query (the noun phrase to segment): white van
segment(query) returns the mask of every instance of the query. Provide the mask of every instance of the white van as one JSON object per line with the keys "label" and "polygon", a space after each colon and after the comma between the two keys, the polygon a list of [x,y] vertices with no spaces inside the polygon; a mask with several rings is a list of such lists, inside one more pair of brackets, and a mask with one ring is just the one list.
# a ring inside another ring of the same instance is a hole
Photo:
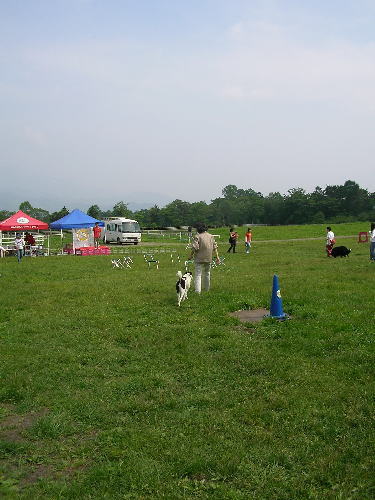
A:
{"label": "white van", "polygon": [[129,219],[122,217],[112,217],[103,220],[105,224],[103,238],[104,243],[114,242],[118,244],[132,244],[137,245],[141,240],[141,232],[140,227],[137,221]]}

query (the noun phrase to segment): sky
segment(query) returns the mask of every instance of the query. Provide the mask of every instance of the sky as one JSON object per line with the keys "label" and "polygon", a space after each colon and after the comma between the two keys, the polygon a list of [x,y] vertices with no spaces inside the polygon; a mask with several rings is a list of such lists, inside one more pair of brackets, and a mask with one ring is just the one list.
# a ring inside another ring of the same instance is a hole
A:
{"label": "sky", "polygon": [[0,209],[14,210],[26,199],[34,206],[54,211],[62,207],[86,209],[94,203],[106,210],[121,200],[137,208],[157,203],[161,207],[175,199],[209,202],[220,196],[224,187],[230,184],[267,194],[277,191],[283,194],[290,189],[299,187],[311,192],[318,186],[342,184],[349,178],[370,191],[375,191],[375,0],[98,0],[0,0]]}

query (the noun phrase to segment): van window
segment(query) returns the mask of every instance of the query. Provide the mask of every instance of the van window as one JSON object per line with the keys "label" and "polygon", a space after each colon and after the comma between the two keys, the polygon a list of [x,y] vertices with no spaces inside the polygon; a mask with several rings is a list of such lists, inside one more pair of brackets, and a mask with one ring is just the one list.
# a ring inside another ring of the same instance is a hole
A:
{"label": "van window", "polygon": [[136,222],[123,222],[122,225],[122,232],[127,233],[135,233],[140,232],[140,227],[138,223]]}

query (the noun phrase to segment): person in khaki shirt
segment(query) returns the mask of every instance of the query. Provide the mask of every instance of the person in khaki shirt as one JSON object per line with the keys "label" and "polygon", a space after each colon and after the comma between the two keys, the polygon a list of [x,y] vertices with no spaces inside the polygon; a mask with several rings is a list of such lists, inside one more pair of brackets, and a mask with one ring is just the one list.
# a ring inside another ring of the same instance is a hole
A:
{"label": "person in khaki shirt", "polygon": [[203,275],[203,287],[206,292],[210,289],[210,272],[213,255],[214,252],[216,260],[219,264],[220,260],[218,253],[217,245],[213,235],[207,232],[207,227],[203,224],[197,224],[197,234],[194,238],[192,244],[192,250],[189,259],[190,260],[194,259],[195,265],[195,275],[194,279],[195,291],[200,294],[201,292],[202,273]]}

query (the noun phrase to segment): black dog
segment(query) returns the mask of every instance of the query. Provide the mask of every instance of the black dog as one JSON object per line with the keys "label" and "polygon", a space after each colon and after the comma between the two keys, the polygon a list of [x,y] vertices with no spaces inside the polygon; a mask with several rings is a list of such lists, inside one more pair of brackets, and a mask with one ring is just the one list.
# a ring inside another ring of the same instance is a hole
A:
{"label": "black dog", "polygon": [[351,251],[351,250],[344,246],[337,246],[339,247],[334,247],[331,254],[334,258],[339,257],[347,257]]}

